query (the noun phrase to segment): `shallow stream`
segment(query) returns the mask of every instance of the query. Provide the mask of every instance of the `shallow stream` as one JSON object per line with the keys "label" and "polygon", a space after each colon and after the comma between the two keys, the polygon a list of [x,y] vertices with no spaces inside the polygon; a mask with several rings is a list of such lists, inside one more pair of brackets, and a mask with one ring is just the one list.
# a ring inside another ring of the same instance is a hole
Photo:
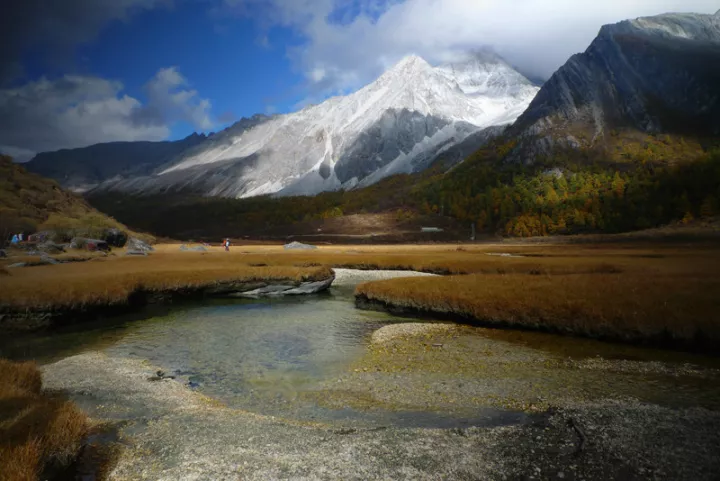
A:
{"label": "shallow stream", "polygon": [[359,426],[444,427],[483,426],[522,422],[530,408],[589,400],[633,398],[663,405],[720,408],[720,378],[717,360],[688,354],[630,347],[554,335],[464,327],[446,333],[403,337],[386,346],[370,345],[373,332],[387,325],[419,321],[354,308],[351,289],[344,287],[317,296],[259,300],[210,301],[149,310],[137,317],[93,323],[45,334],[0,340],[0,356],[50,362],[88,351],[100,351],[111,357],[139,359],[160,367],[178,381],[233,408],[300,421]]}

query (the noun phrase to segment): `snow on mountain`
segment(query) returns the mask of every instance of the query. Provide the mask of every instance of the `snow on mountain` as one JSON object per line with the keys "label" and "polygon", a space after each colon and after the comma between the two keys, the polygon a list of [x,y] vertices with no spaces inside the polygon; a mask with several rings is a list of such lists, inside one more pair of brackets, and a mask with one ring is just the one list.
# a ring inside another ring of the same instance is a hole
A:
{"label": "snow on mountain", "polygon": [[427,153],[440,153],[475,135],[487,127],[512,123],[526,108],[539,89],[494,54],[483,52],[471,56],[465,61],[434,67],[418,56],[408,56],[372,83],[348,96],[331,98],[322,103],[291,114],[270,117],[258,116],[240,122],[184,153],[152,175],[107,183],[103,188],[143,192],[189,188],[207,195],[235,197],[247,197],[266,194],[291,195],[306,194],[370,184],[395,173],[420,171],[432,163]]}

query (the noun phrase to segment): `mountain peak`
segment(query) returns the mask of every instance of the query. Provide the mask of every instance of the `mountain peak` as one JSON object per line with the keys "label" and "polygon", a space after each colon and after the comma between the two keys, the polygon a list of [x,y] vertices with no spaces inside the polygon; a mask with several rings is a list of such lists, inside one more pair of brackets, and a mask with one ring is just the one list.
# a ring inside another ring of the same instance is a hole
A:
{"label": "mountain peak", "polygon": [[451,157],[460,160],[477,146],[499,131],[484,128],[511,122],[527,107],[538,90],[518,73],[486,52],[480,52],[474,56],[471,64],[454,70],[433,67],[418,55],[407,55],[375,81],[348,95],[335,97],[293,113],[270,117],[259,115],[240,120],[199,145],[185,150],[150,173],[106,182],[100,189],[151,193],[171,190],[186,191],[212,196],[247,197],[266,194],[303,195],[373,183],[389,175],[419,171],[432,164],[437,156],[455,149]]}
{"label": "mountain peak", "polygon": [[432,68],[429,63],[419,56],[414,54],[412,54],[405,57],[387,72],[390,73],[395,73],[399,75],[407,75],[412,72],[421,71]]}

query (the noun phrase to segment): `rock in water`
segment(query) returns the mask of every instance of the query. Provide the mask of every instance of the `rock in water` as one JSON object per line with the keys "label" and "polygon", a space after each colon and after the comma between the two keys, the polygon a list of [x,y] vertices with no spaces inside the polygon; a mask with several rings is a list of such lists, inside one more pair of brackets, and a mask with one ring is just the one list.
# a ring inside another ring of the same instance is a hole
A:
{"label": "rock in water", "polygon": [[284,249],[290,249],[288,250],[297,249],[304,249],[308,250],[313,249],[317,249],[317,247],[313,245],[306,244],[294,241],[284,246]]}
{"label": "rock in water", "polygon": [[147,243],[137,238],[131,237],[127,242],[126,247],[127,245],[128,252],[133,251],[137,251],[147,253],[155,251],[153,247]]}
{"label": "rock in water", "polygon": [[148,252],[140,250],[129,249],[131,250],[127,250],[125,254],[127,256],[147,256],[148,254]]}

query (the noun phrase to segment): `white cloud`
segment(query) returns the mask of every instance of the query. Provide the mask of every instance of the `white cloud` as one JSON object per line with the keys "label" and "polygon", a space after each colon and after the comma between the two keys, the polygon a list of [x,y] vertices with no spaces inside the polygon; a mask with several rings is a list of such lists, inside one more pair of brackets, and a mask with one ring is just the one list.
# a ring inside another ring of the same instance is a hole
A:
{"label": "white cloud", "polygon": [[148,105],[138,111],[138,118],[144,122],[163,124],[178,121],[184,121],[201,130],[207,130],[213,128],[214,124],[210,116],[211,104],[209,100],[199,98],[197,91],[185,88],[188,84],[186,79],[179,73],[175,67],[160,69],[152,80],[145,86],[148,98]]}
{"label": "white cloud", "polygon": [[[600,2],[569,0],[406,0],[402,2],[395,0],[297,0],[225,0],[226,4],[241,5],[249,12],[262,12],[262,21],[294,27],[305,39],[305,44],[288,52],[315,91],[330,93],[356,88],[373,79],[388,67],[409,53],[419,54],[431,62],[442,62],[459,52],[490,45],[526,73],[547,78],[573,54],[585,50],[602,25],[640,16],[654,15],[672,11],[713,13],[718,9],[717,0],[607,0]],[[348,17],[347,10],[356,13]]]}
{"label": "white cloud", "polygon": [[144,105],[137,99],[123,93],[123,84],[96,77],[72,76],[68,75],[54,80],[41,79],[16,88],[0,90],[0,151],[19,156],[21,160],[36,152],[80,147],[102,142],[145,140],[163,140],[169,136],[171,126],[176,122],[182,121],[187,122],[202,130],[210,129],[214,124],[210,115],[210,104],[209,100],[198,98],[197,91],[185,89],[186,81],[175,68],[160,70],[147,85],[148,99]]}

